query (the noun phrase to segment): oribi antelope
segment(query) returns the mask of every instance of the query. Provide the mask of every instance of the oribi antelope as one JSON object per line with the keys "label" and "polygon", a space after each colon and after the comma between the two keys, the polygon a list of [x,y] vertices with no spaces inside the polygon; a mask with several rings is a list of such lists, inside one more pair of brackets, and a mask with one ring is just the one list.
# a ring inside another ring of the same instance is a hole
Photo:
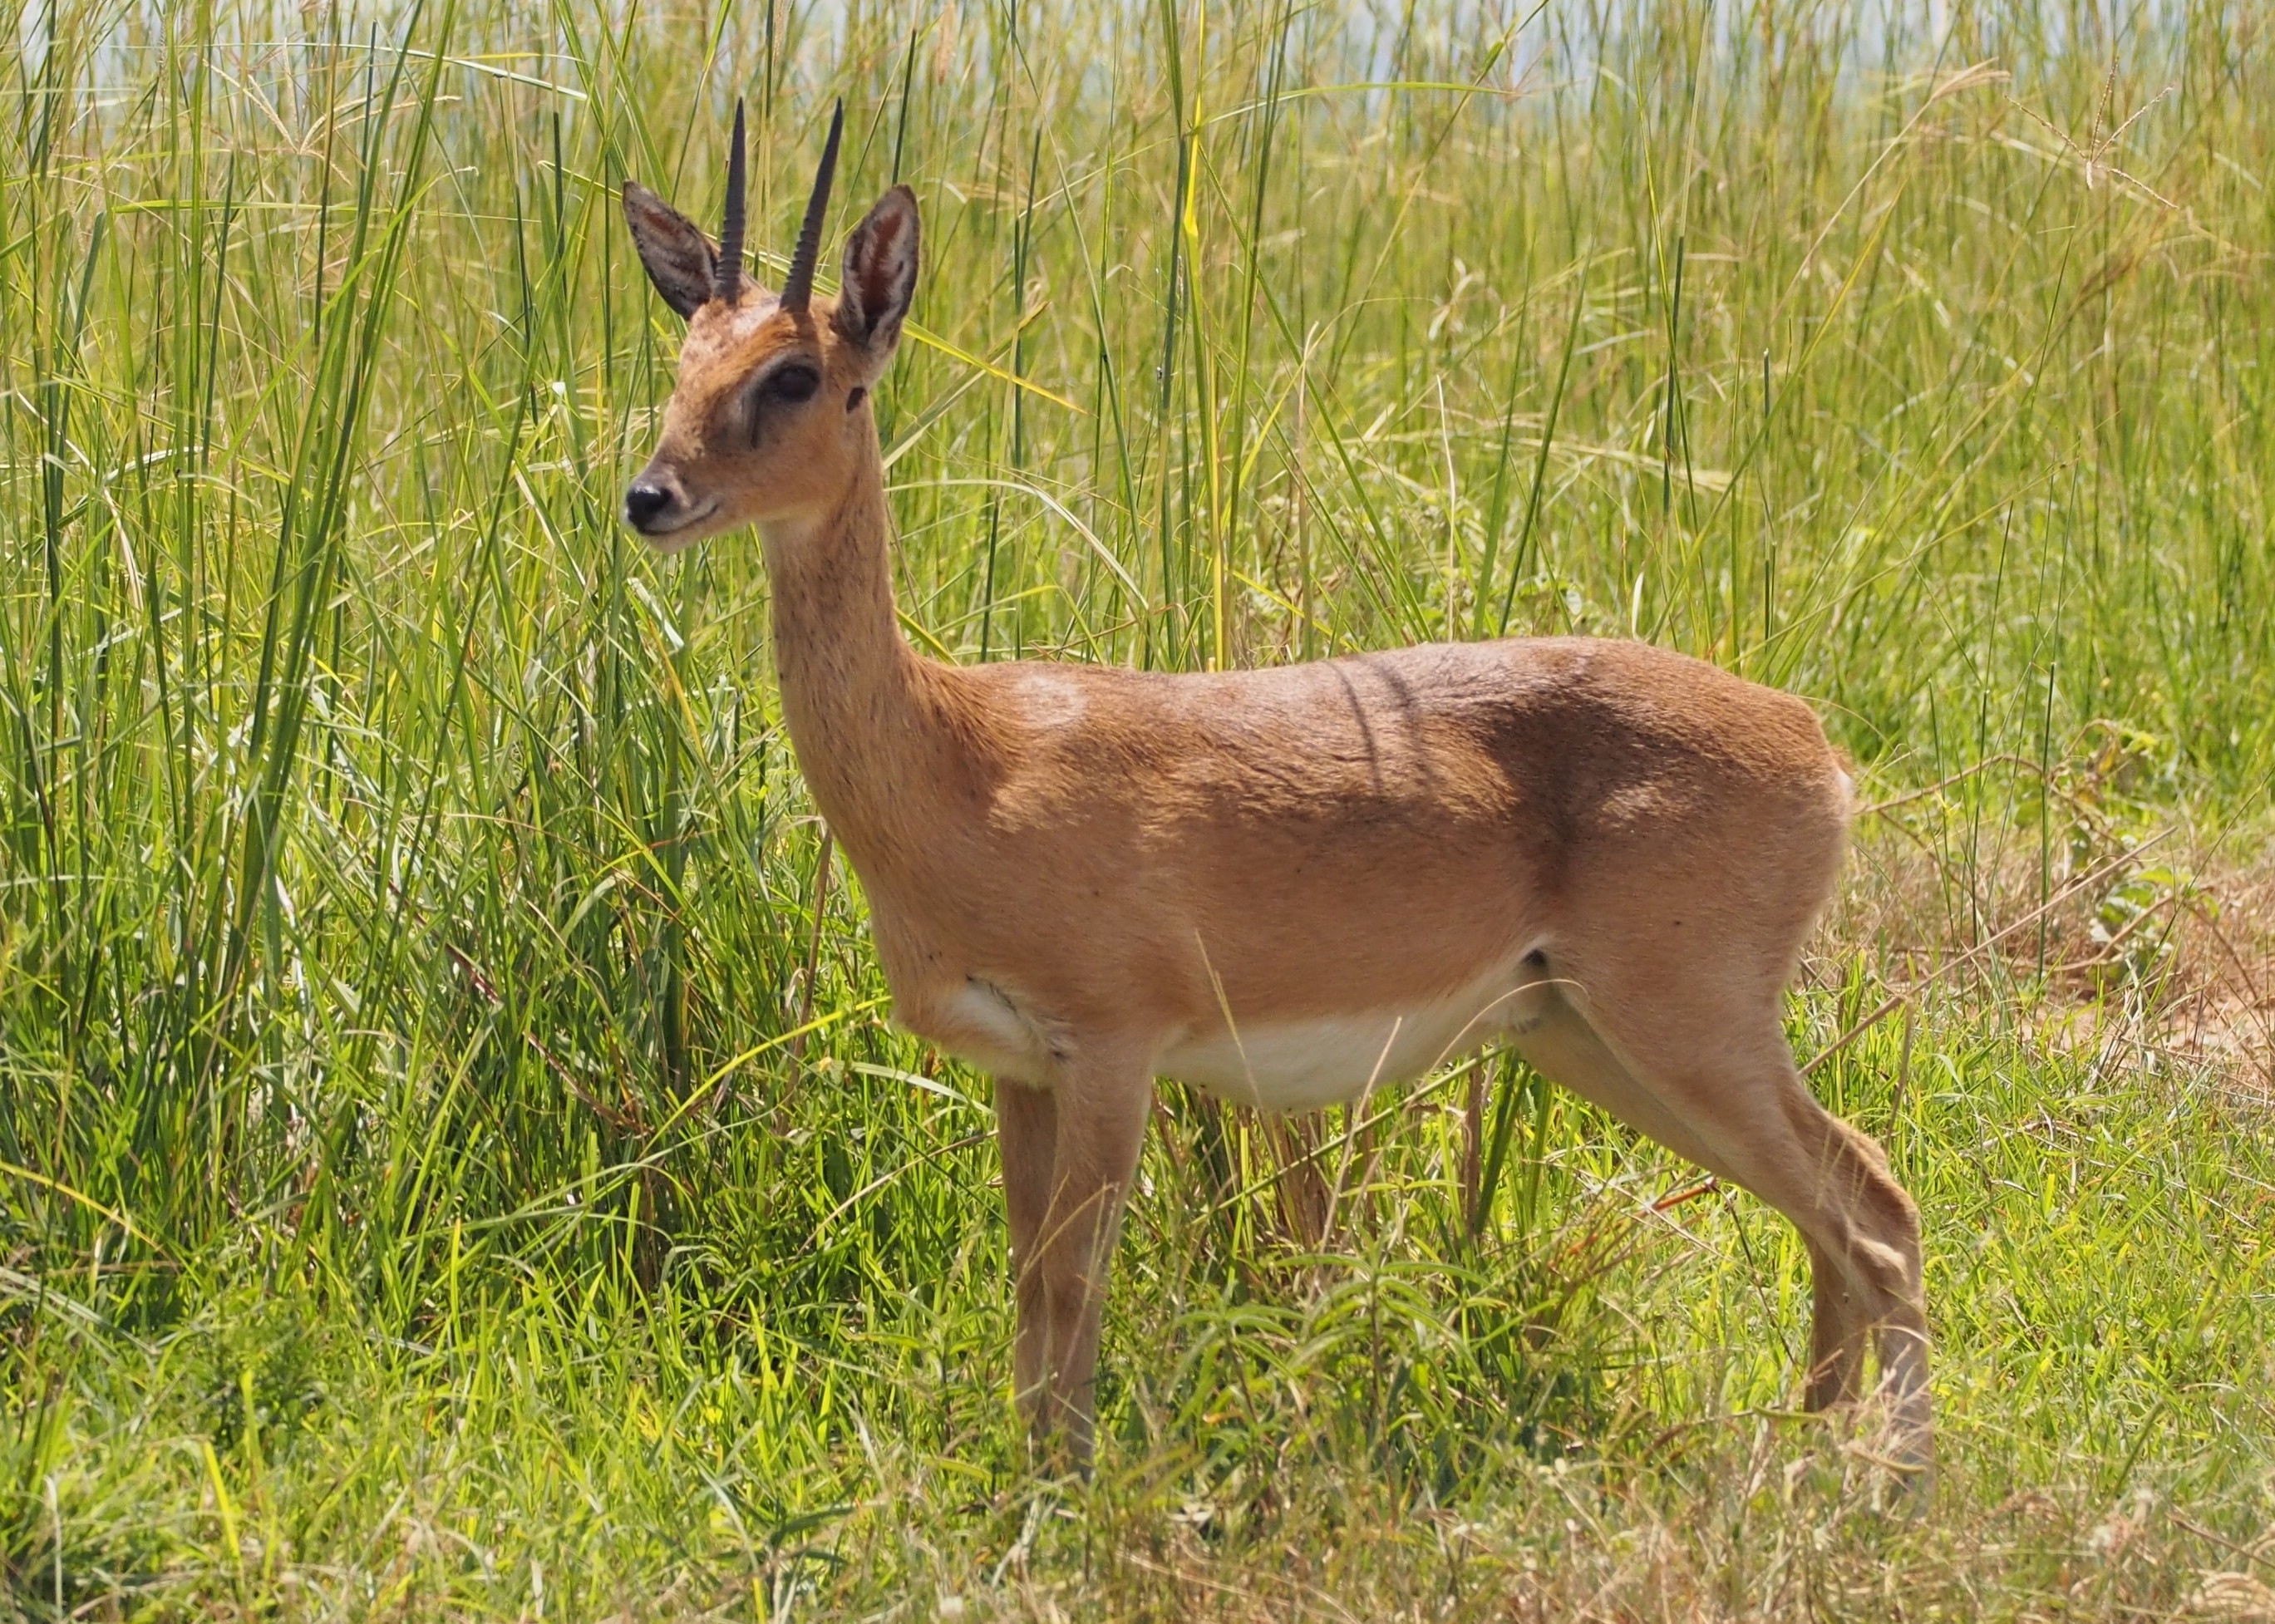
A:
{"label": "oribi antelope", "polygon": [[646,270],[688,329],[655,452],[627,489],[625,519],[662,551],[755,524],[771,583],[773,640],[786,724],[815,803],[865,887],[877,950],[901,1025],[992,1073],[1015,1281],[1017,1399],[1039,1439],[1089,1459],[1100,1318],[1110,1257],[1160,1077],[1276,1113],[1315,1110],[1504,1041],[1550,1078],[1782,1212],[1804,1236],[1814,1274],[1814,1326],[1804,1397],[1815,1408],[1857,1399],[1872,1337],[1898,1454],[1924,1471],[1932,1454],[1918,1213],[1877,1144],[1811,1097],[1780,1028],[1780,998],[1842,863],[1852,787],[1808,706],[1703,662],[1634,641],[1563,638],[1429,645],[1260,670],[1172,675],[1026,660],[958,668],[918,656],[901,636],[892,590],[889,517],[871,396],[896,349],[918,280],[919,212],[908,187],[890,189],[851,232],[835,298],[815,294],[814,276],[843,122],[839,109],[782,288],[770,292],[744,270],[744,124],[737,106],[721,245],[635,182],[622,200]]}

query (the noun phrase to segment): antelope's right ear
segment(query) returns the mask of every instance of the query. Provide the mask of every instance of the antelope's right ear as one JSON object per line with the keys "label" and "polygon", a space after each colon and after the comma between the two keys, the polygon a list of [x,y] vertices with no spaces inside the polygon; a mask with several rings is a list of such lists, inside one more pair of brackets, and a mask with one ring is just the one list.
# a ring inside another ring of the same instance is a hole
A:
{"label": "antelope's right ear", "polygon": [[642,263],[660,295],[684,319],[713,296],[717,250],[698,227],[640,184],[627,179],[623,191],[623,208]]}

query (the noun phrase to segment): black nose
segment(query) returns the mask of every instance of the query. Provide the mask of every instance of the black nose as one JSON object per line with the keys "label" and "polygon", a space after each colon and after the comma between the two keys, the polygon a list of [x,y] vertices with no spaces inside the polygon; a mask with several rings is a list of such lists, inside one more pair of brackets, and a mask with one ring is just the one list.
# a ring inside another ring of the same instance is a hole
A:
{"label": "black nose", "polygon": [[624,510],[628,522],[636,528],[644,530],[674,503],[671,493],[658,486],[644,482],[636,482],[630,486],[625,495]]}

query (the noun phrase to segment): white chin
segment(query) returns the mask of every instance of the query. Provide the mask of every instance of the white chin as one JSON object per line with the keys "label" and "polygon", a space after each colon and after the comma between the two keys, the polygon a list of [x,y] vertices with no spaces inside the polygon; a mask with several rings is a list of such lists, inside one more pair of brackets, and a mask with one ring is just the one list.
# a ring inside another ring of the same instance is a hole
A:
{"label": "white chin", "polygon": [[694,543],[726,527],[716,522],[720,504],[715,501],[702,510],[691,516],[680,525],[666,532],[636,531],[656,553],[668,555],[681,552]]}

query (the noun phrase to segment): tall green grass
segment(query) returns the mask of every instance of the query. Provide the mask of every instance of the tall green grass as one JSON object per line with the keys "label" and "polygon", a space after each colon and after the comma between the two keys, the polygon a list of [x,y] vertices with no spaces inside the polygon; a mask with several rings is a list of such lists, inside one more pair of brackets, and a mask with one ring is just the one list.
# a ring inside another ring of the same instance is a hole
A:
{"label": "tall green grass", "polygon": [[[2115,11],[2043,0],[1912,13],[1661,0],[1630,7],[790,6],[592,14],[432,0],[404,8],[45,5],[0,39],[0,1612],[551,1616],[973,1612],[1017,1616],[1522,1612],[2085,1615],[2250,1604],[2270,1563],[2275,1144],[2250,1069],[2174,1049],[2166,1008],[2185,921],[2215,918],[2208,873],[2251,861],[2274,768],[2274,80],[2264,19],[2213,4]],[[1149,1152],[1109,1320],[1103,1473],[1089,1489],[1030,1479],[1009,1409],[1009,1306],[984,1079],[888,1031],[854,879],[829,859],[777,721],[757,550],[745,537],[661,562],[614,519],[669,389],[677,327],[641,279],[613,202],[626,175],[714,219],[734,97],[755,110],[754,238],[785,247],[832,97],[849,111],[838,229],[896,178],[917,187],[927,236],[915,334],[881,392],[909,634],[934,655],[1233,667],[1433,638],[1572,631],[1652,638],[1814,698],[1888,812],[1791,1013],[1804,1053],[1870,1023],[1814,1074],[1831,1102],[1885,1139],[1928,1219],[1946,1485],[1923,1519],[1886,1517],[1869,1441],[1790,1416],[1808,1276],[1784,1227],[1496,1060],[1362,1114],[1291,1127],[1171,1097]]]}

